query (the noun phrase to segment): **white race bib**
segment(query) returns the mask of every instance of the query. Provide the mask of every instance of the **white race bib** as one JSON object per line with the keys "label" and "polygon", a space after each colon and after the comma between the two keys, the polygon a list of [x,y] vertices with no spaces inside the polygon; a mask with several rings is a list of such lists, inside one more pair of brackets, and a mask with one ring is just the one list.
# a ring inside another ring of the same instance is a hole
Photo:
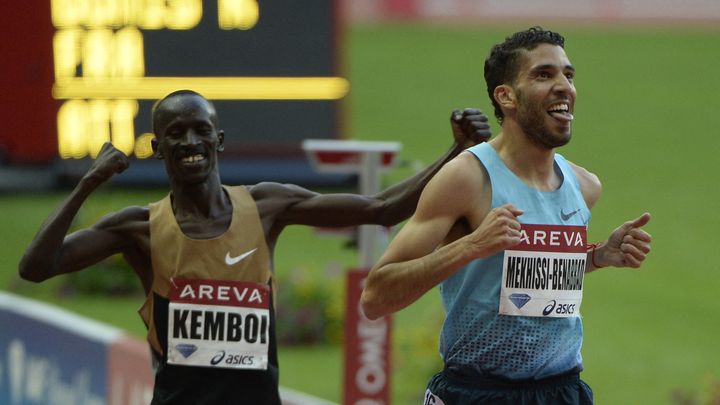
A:
{"label": "white race bib", "polygon": [[168,325],[168,363],[178,365],[212,367],[239,369],[267,369],[270,325],[270,302],[271,296],[269,286],[257,283],[211,280],[195,280],[173,279],[173,287],[169,296]]}
{"label": "white race bib", "polygon": [[500,297],[499,313],[505,315],[543,317],[578,317],[582,299],[583,285],[587,254],[586,245],[586,226],[543,225],[521,224],[521,242],[510,250],[506,250],[504,255]]}

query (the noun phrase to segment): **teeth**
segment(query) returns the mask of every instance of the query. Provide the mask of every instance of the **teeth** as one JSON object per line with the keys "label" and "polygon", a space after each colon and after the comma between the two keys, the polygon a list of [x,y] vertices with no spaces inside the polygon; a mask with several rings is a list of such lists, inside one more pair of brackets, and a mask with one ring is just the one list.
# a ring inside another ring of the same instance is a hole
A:
{"label": "teeth", "polygon": [[550,107],[549,111],[561,111],[565,112],[569,111],[569,107],[568,104],[558,104],[551,107]]}
{"label": "teeth", "polygon": [[186,163],[194,163],[199,161],[204,160],[204,156],[200,154],[195,155],[189,156],[188,156],[181,159],[181,162]]}

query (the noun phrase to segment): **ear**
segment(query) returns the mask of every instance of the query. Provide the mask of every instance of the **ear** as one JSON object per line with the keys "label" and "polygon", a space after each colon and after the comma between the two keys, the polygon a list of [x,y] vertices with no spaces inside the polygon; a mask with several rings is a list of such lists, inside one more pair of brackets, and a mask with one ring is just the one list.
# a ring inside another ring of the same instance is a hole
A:
{"label": "ear", "polygon": [[158,141],[157,137],[153,137],[151,140],[151,146],[156,159],[162,160],[163,156],[161,152],[159,151],[158,146]]}
{"label": "ear", "polygon": [[512,87],[508,85],[500,85],[495,88],[493,95],[498,104],[503,108],[508,109],[512,109],[516,108],[516,96]]}
{"label": "ear", "polygon": [[217,152],[222,153],[224,150],[224,131],[222,130],[220,130],[217,132],[218,140]]}

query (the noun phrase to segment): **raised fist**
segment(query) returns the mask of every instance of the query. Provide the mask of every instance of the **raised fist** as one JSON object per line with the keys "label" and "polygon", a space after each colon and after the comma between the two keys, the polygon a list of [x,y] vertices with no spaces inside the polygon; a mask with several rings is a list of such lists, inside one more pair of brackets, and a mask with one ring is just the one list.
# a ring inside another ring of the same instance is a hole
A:
{"label": "raised fist", "polygon": [[450,120],[454,138],[456,143],[462,147],[467,148],[486,141],[491,137],[491,131],[487,116],[483,112],[478,109],[467,108],[462,111],[456,109],[452,112]]}
{"label": "raised fist", "polygon": [[110,179],[114,174],[123,172],[125,170],[129,167],[129,161],[127,155],[113,146],[110,142],[104,143],[93,164],[85,176],[85,178],[90,180],[98,185]]}

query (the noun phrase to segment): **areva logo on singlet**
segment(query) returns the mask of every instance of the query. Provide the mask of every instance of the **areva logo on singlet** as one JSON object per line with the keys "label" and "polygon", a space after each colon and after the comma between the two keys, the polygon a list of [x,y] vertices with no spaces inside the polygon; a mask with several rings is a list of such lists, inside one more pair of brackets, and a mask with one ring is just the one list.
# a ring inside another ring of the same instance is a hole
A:
{"label": "areva logo on singlet", "polygon": [[503,271],[501,285],[499,313],[505,315],[543,317],[578,317],[581,303],[584,274],[587,255],[586,246],[586,226],[547,225],[521,224],[521,242],[504,252]]}
{"label": "areva logo on singlet", "polygon": [[267,369],[268,357],[270,310],[270,286],[258,283],[211,280],[191,280],[174,278],[171,285],[168,319],[168,363],[178,365],[229,368],[234,369]]}

